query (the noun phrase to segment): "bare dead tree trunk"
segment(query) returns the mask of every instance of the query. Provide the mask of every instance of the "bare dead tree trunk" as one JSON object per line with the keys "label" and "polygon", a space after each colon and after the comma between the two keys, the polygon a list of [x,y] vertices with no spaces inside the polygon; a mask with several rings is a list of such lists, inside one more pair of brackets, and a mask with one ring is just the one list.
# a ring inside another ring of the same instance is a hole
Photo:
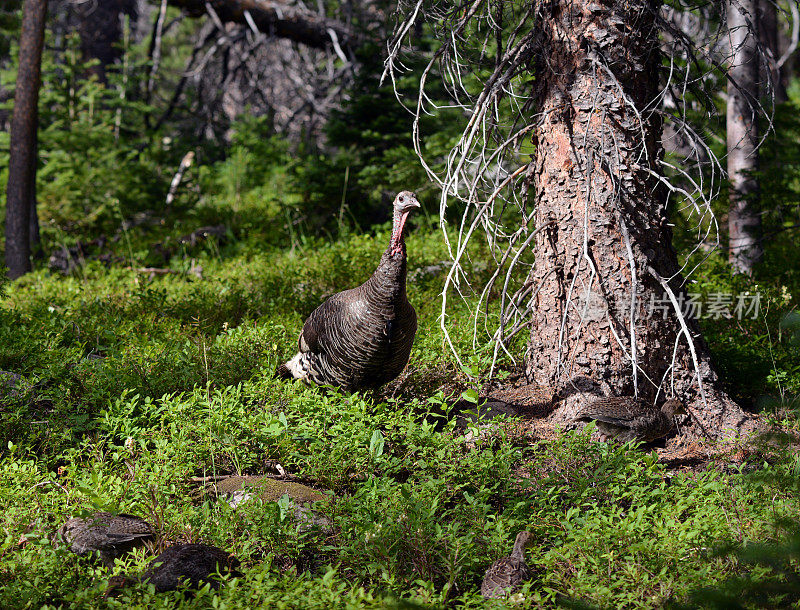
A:
{"label": "bare dead tree trunk", "polygon": [[29,222],[29,240],[32,254],[34,258],[42,258],[40,232],[39,228],[38,215],[36,207],[36,201],[35,198],[31,200]]}
{"label": "bare dead tree trunk", "polygon": [[740,273],[751,274],[754,266],[763,256],[763,248],[760,238],[761,218],[754,204],[758,189],[758,181],[752,173],[758,168],[758,135],[757,114],[759,90],[759,60],[757,54],[757,18],[758,0],[729,0],[727,18],[731,48],[731,64],[728,77],[727,120],[727,165],[729,180],[729,259],[735,270]]}
{"label": "bare dead tree trunk", "polygon": [[[752,424],[744,412],[722,391],[695,321],[680,312],[685,294],[666,212],[667,199],[661,175],[661,117],[656,107],[660,58],[655,18],[660,4],[655,0],[632,0],[624,3],[587,0],[557,0],[541,11],[536,30],[535,74],[538,122],[535,127],[536,150],[532,169],[536,203],[535,226],[542,229],[535,239],[535,262],[528,282],[538,290],[532,306],[532,329],[525,369],[531,382],[558,387],[580,376],[591,379],[622,395],[636,394],[650,400],[663,400],[664,394],[684,399],[691,412],[685,433],[715,437],[744,432]],[[577,397],[554,413],[554,421],[568,421],[583,398]],[[653,311],[654,302],[666,306]]]}
{"label": "bare dead tree trunk", "polygon": [[766,79],[766,74],[761,78],[762,84],[768,82],[771,86],[772,91],[765,91],[766,96],[772,94],[776,103],[782,103],[788,101],[788,96],[783,71],[777,65],[777,61],[781,56],[777,6],[773,0],[758,0],[759,7],[758,26],[759,40],[762,47],[768,54],[763,63],[765,72],[769,73],[769,80]]}
{"label": "bare dead tree trunk", "polygon": [[162,37],[165,18],[166,17],[167,1],[161,0],[160,6],[155,25],[154,26],[150,45],[149,54],[152,64],[150,69],[146,86],[145,97],[145,102],[149,104],[155,85],[155,78],[160,65]]}
{"label": "bare dead tree trunk", "polygon": [[134,44],[138,44],[151,34],[151,15],[155,7],[150,4],[147,0],[131,0],[129,15],[131,19],[130,23],[131,31],[131,38]]}
{"label": "bare dead tree trunk", "polygon": [[129,15],[134,22],[137,18],[137,3],[133,0],[104,0],[100,2],[74,2],[73,6],[78,20],[77,28],[80,34],[82,51],[85,58],[97,59],[98,63],[90,69],[103,84],[107,82],[106,70],[108,66],[116,62],[121,56],[122,51],[118,44],[122,36],[122,29],[121,14]]}
{"label": "bare dead tree trunk", "polygon": [[31,235],[33,227],[31,219],[31,208],[35,203],[36,145],[38,114],[38,101],[41,76],[41,62],[47,6],[47,0],[24,0],[23,15],[19,54],[20,53],[10,134],[10,147],[6,207],[6,245],[5,258],[11,279],[18,278],[31,270]]}

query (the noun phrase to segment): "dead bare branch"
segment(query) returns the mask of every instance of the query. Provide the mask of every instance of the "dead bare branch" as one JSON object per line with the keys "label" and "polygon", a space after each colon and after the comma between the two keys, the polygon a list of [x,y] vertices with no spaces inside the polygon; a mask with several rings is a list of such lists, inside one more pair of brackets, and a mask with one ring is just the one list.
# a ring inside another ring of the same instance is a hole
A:
{"label": "dead bare branch", "polygon": [[268,35],[288,39],[311,47],[323,49],[340,45],[349,48],[356,48],[360,43],[360,38],[350,26],[341,22],[321,16],[298,5],[266,0],[213,0],[209,3],[202,0],[169,0],[170,4],[183,9],[189,17],[202,17],[207,11],[207,5],[211,6],[222,22],[249,25]]}

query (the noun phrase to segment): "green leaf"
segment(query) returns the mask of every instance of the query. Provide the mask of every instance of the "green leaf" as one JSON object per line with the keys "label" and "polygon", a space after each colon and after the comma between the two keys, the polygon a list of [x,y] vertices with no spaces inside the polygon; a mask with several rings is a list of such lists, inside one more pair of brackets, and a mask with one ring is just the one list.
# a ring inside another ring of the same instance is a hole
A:
{"label": "green leaf", "polygon": [[474,369],[467,365],[463,364],[462,363],[461,368],[465,374],[466,373],[469,377],[475,377],[477,376],[474,370]]}
{"label": "green leaf", "polygon": [[280,510],[280,520],[283,521],[285,520],[289,510],[291,502],[290,498],[288,494],[283,494],[277,502]]}
{"label": "green leaf", "polygon": [[376,429],[371,436],[369,450],[371,458],[374,459],[381,456],[383,453],[385,441],[381,431]]}
{"label": "green leaf", "polygon": [[476,404],[478,403],[479,395],[475,389],[471,388],[463,392],[461,396],[463,400]]}

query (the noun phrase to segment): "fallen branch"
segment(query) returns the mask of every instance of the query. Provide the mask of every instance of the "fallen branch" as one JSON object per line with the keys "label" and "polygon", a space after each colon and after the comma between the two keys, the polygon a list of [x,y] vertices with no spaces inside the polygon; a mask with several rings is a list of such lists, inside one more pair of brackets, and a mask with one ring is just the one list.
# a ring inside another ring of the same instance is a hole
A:
{"label": "fallen branch", "polygon": [[312,12],[298,6],[266,0],[169,0],[169,4],[183,9],[189,17],[198,18],[206,14],[209,5],[223,23],[231,22],[255,27],[261,32],[281,38],[286,38],[315,48],[342,47],[352,47],[359,45],[358,37],[348,25]]}
{"label": "fallen branch", "polygon": [[154,276],[177,275],[192,275],[200,279],[202,279],[203,268],[192,259],[190,267],[188,271],[177,270],[169,268],[145,267],[141,267],[125,266],[125,270],[133,271],[137,273],[148,274],[151,280]]}
{"label": "fallen branch", "polygon": [[166,205],[169,207],[174,200],[175,195],[185,173],[192,164],[195,154],[193,151],[188,151],[184,156],[175,175],[172,180],[170,186],[166,199]]}

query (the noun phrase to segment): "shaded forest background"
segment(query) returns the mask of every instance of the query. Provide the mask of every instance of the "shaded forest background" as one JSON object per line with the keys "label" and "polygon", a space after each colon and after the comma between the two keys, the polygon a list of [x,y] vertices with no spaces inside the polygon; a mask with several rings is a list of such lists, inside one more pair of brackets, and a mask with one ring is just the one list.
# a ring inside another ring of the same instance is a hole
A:
{"label": "shaded forest background", "polygon": [[[390,89],[375,87],[383,67],[381,47],[389,29],[389,7],[368,3],[359,8],[368,19],[364,36],[341,60],[332,48],[322,50],[254,30],[246,24],[222,23],[216,13],[193,19],[167,3],[160,7],[143,2],[50,2],[40,106],[39,163],[39,208],[47,251],[55,243],[94,239],[99,233],[119,230],[120,214],[127,222],[138,214],[155,213],[176,218],[194,207],[200,191],[208,192],[208,168],[229,158],[230,184],[238,196],[265,182],[264,176],[281,165],[289,194],[300,201],[282,202],[293,224],[314,234],[331,228],[331,220],[344,202],[349,218],[367,226],[387,218],[386,196],[404,184],[426,183],[410,148],[408,115]],[[5,16],[3,100],[13,97],[18,14],[9,7]],[[195,153],[193,166],[177,198],[167,210],[164,204],[173,178],[187,152]],[[11,110],[8,104],[2,116],[7,135]],[[405,90],[413,95],[414,82],[410,78]],[[337,7],[355,19],[352,8]],[[439,146],[445,151],[446,128]]]}

